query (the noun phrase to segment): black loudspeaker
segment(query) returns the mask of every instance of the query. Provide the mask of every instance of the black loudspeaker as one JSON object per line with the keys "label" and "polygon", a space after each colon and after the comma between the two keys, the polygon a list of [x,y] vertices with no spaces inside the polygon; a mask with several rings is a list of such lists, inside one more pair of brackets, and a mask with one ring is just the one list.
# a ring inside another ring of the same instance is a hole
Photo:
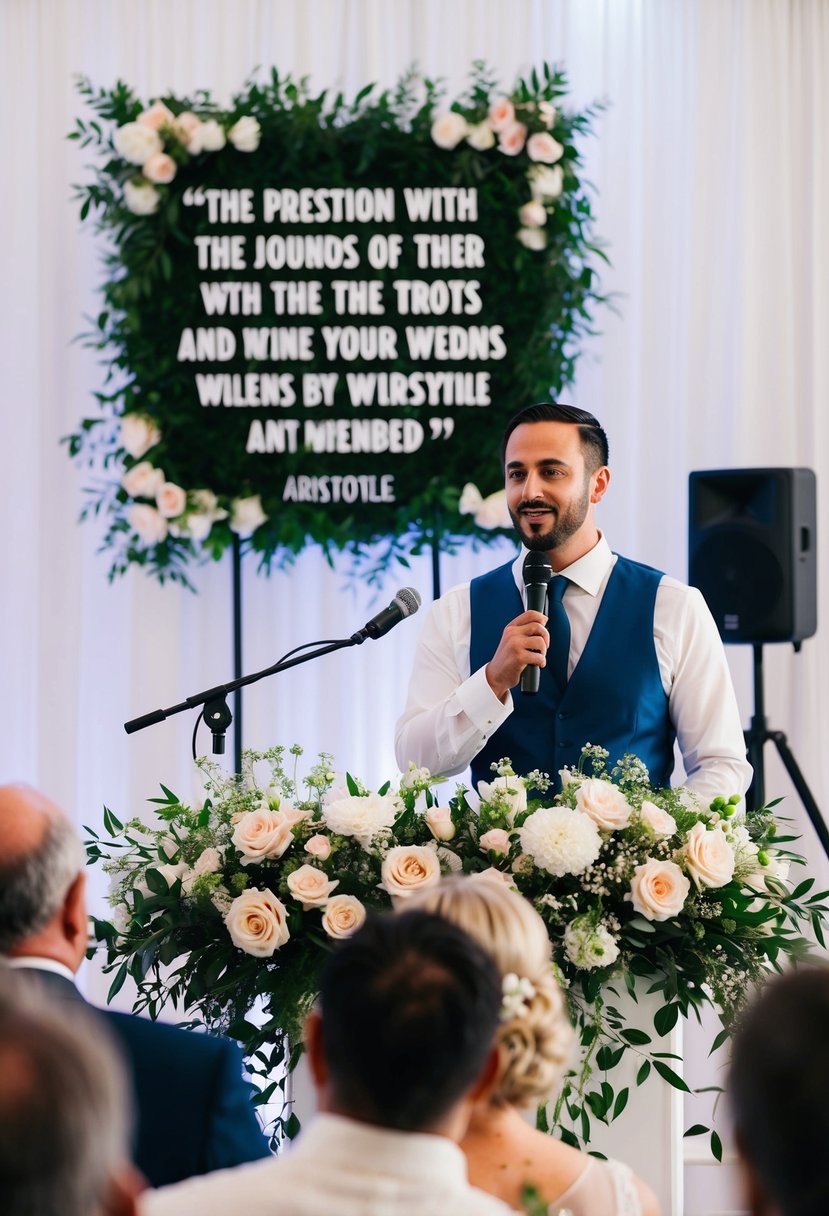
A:
{"label": "black loudspeaker", "polygon": [[701,590],[725,643],[798,642],[815,634],[817,626],[816,485],[814,471],[804,468],[765,468],[691,472],[689,479],[689,582]]}

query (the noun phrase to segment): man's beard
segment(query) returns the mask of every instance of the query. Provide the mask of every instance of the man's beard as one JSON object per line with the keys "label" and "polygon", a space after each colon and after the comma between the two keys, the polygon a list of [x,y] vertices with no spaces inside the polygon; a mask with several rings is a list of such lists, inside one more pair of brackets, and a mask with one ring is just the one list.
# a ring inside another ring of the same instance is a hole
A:
{"label": "man's beard", "polygon": [[571,502],[562,513],[542,500],[534,500],[521,506],[526,509],[535,507],[553,511],[551,526],[546,527],[546,521],[539,521],[533,526],[534,530],[528,530],[526,519],[522,520],[522,511],[509,511],[513,525],[525,548],[531,551],[551,551],[561,546],[577,532],[584,522],[588,513],[590,498],[589,484],[585,484],[584,494],[578,499]]}

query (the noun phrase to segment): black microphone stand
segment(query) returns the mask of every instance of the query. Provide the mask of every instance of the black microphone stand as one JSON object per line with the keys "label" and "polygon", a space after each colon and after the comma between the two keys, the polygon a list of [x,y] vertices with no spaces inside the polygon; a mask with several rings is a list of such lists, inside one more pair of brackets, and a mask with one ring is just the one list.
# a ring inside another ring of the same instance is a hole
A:
{"label": "black microphone stand", "polygon": [[770,729],[765,715],[763,665],[763,644],[753,643],[753,670],[754,710],[749,729],[744,732],[749,762],[753,769],[753,778],[746,797],[747,806],[754,810],[765,803],[764,745],[770,741],[775,745],[781,760],[798,794],[827,857],[829,857],[829,832],[813,795],[789,746],[787,738],[783,731]]}
{"label": "black microphone stand", "polygon": [[307,643],[295,650],[305,650],[310,646],[318,647],[298,656],[293,650],[272,665],[262,670],[189,696],[182,702],[167,708],[156,710],[124,723],[126,733],[131,734],[162,721],[171,716],[187,709],[204,706],[196,722],[193,735],[193,758],[196,759],[196,733],[202,716],[212,733],[212,754],[223,754],[225,750],[225,733],[232,720],[232,715],[226,700],[227,696],[236,690],[263,679],[338,650],[362,644],[371,634],[362,629],[348,638],[316,643]]}

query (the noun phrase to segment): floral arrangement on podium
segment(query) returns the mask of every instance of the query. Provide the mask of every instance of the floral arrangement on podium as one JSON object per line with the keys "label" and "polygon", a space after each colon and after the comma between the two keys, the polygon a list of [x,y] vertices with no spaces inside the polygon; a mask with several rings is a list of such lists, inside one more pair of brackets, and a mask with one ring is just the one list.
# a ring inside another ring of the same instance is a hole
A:
{"label": "floral arrangement on podium", "polygon": [[[139,989],[135,1008],[156,1016],[167,1001],[187,1012],[195,1022],[238,1038],[263,1081],[259,1102],[273,1099],[276,1065],[298,1059],[303,1019],[315,998],[317,966],[331,943],[355,931],[370,909],[390,910],[447,872],[481,873],[513,885],[533,903],[549,928],[558,975],[566,988],[583,1052],[554,1105],[540,1112],[540,1122],[572,1144],[589,1144],[592,1119],[610,1123],[624,1111],[629,1089],[614,1089],[612,1071],[629,1052],[638,1058],[637,1086],[654,1074],[677,1089],[687,1090],[676,1060],[660,1043],[680,1019],[708,1004],[717,1009],[723,1027],[713,1047],[724,1041],[753,984],[783,962],[802,958],[810,951],[804,928],[822,943],[827,892],[812,893],[813,879],[790,884],[789,865],[802,863],[768,806],[747,812],[736,795],[704,805],[685,789],[654,789],[642,762],[628,755],[610,769],[606,751],[587,746],[576,770],[564,770],[562,792],[554,797],[546,774],[516,775],[506,759],[476,791],[460,783],[449,798],[440,798],[441,778],[411,766],[397,784],[371,791],[350,775],[337,777],[331,756],[323,753],[301,781],[298,747],[245,752],[241,774],[228,776],[211,760],[201,759],[205,799],[188,806],[164,786],[154,803],[157,827],[135,819],[123,824],[105,808],[103,836],[89,830],[88,861],[102,861],[111,878],[112,920],[96,920],[96,938],[106,946],[114,996],[130,975]],[[638,980],[664,999],[648,1026],[625,1023],[614,1001],[626,989],[635,1000]],[[276,1125],[290,1136],[298,1124],[287,1107]]]}

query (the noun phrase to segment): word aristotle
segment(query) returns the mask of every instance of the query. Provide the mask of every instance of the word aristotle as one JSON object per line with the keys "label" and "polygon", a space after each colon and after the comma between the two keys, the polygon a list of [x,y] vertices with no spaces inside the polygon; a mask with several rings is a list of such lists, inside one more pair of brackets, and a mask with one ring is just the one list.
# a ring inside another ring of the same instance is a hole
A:
{"label": "word aristotle", "polygon": [[394,478],[392,474],[376,475],[309,476],[305,475],[289,476],[285,483],[282,497],[285,502],[339,503],[370,502],[390,503],[395,501]]}

